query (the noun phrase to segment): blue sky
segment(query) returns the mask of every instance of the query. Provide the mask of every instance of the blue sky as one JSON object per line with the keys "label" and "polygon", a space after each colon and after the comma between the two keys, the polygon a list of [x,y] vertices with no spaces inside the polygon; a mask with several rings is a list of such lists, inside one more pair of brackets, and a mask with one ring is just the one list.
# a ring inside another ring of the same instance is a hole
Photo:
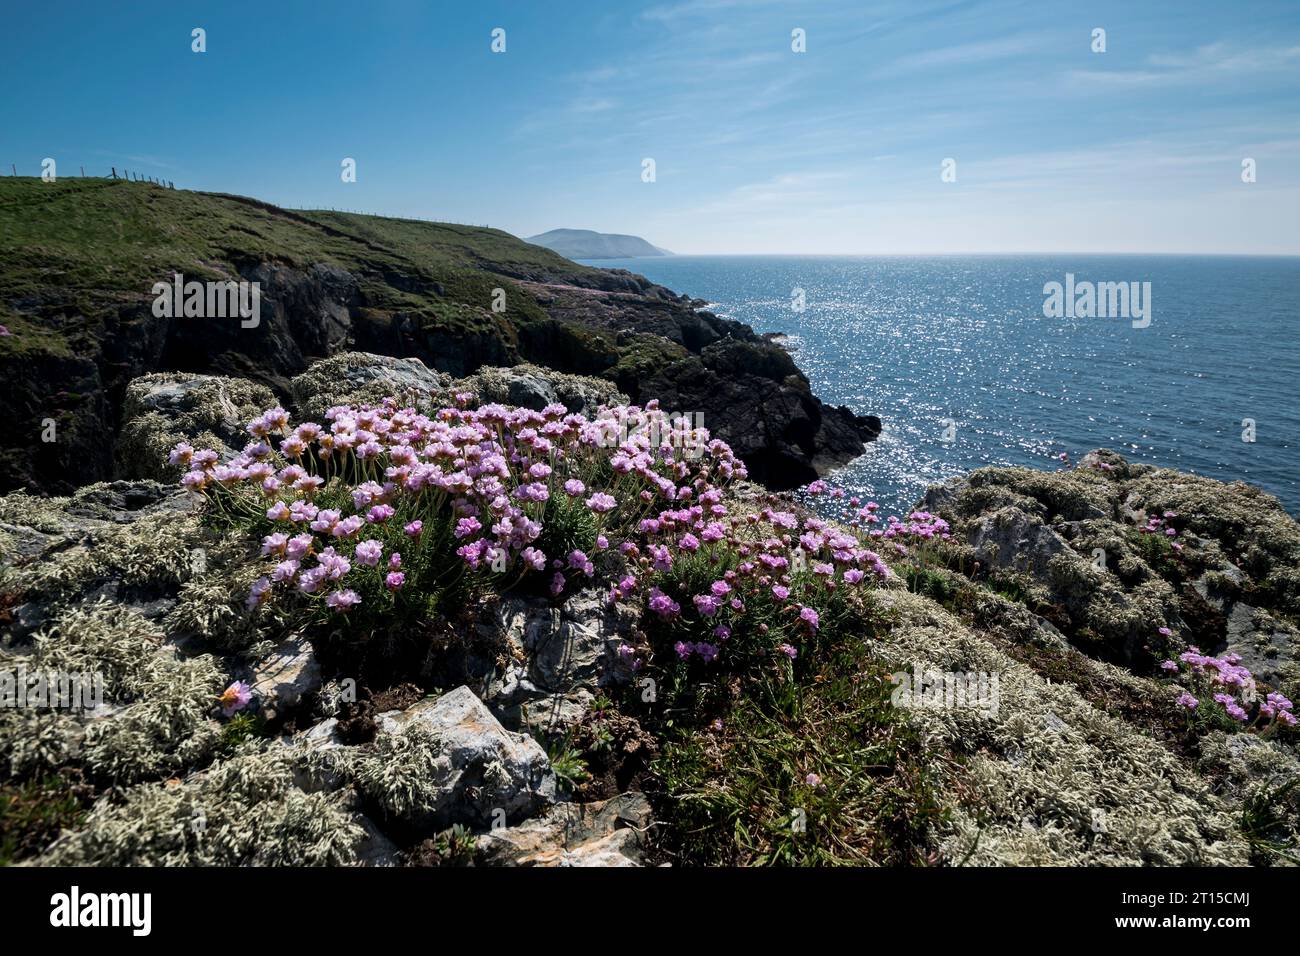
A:
{"label": "blue sky", "polygon": [[[9,4],[0,43],[0,169],[36,174],[44,157],[55,157],[62,175],[124,166],[192,188],[248,194],[287,206],[324,206],[487,224],[524,236],[561,226],[633,233],[682,253],[900,253],[1029,251],[1300,253],[1300,2],[1271,2],[947,2],[940,0],[573,2],[172,2]],[[342,158],[357,159],[357,183],[340,182]],[[193,27],[207,29],[207,53],[190,52]],[[1257,182],[1240,181],[1244,157],[1257,160]],[[506,53],[491,53],[491,30],[506,30]],[[794,28],[806,30],[807,53],[790,50]],[[1092,53],[1092,30],[1106,29],[1106,53]],[[956,183],[940,181],[945,158],[956,159]],[[656,182],[641,181],[644,158],[656,160]]]}

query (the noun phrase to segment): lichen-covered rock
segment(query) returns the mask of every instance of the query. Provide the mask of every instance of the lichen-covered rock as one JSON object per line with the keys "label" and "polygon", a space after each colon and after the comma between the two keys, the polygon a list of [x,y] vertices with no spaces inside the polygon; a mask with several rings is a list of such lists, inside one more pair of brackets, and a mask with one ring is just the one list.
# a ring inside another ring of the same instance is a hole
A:
{"label": "lichen-covered rock", "polygon": [[127,789],[119,800],[103,798],[96,803],[83,828],[64,835],[38,861],[41,865],[154,866],[295,866],[340,865],[355,862],[360,854],[384,850],[355,817],[346,791],[306,793],[294,786],[294,753],[286,748],[253,747],[184,780],[144,784]]}
{"label": "lichen-covered rock", "polygon": [[185,373],[153,373],[134,380],[127,387],[117,451],[119,471],[124,476],[173,481],[180,476],[181,468],[167,463],[168,452],[180,441],[188,441],[194,448],[216,450],[224,459],[243,448],[251,439],[245,429],[247,422],[276,403],[273,393],[264,386],[244,379]]}
{"label": "lichen-covered rock", "polygon": [[954,752],[962,762],[950,780],[948,820],[934,832],[941,856],[949,863],[979,865],[1238,865],[1247,862],[1249,850],[1230,807],[1215,796],[1211,786],[1156,741],[1095,708],[1071,686],[1053,683],[1012,659],[929,600],[890,589],[880,593],[881,604],[894,620],[893,628],[874,650],[899,671],[910,671],[916,663],[939,671],[998,675],[998,702],[993,714],[981,708],[917,708],[911,715],[922,727],[927,748]]}
{"label": "lichen-covered rock", "polygon": [[429,368],[418,357],[399,358],[362,352],[345,352],[317,362],[292,380],[290,389],[296,411],[301,419],[322,422],[326,411],[334,405],[377,404],[390,396],[400,403],[424,408],[447,399],[449,376]]}
{"label": "lichen-covered rock", "polygon": [[[1087,454],[1077,467],[1048,472],[1019,467],[989,467],[929,488],[920,506],[945,517],[952,525],[954,552],[980,564],[974,573],[995,579],[1011,574],[1019,588],[1060,609],[1071,640],[1086,652],[1149,672],[1161,660],[1193,644],[1207,651],[1230,650],[1240,654],[1269,683],[1294,690],[1300,687],[1300,633],[1294,625],[1300,562],[1300,527],[1274,498],[1242,482],[1226,483],[1152,466],[1131,464],[1115,452],[1103,449]],[[1162,626],[1174,632],[1168,641],[1158,634]]]}
{"label": "lichen-covered rock", "polygon": [[64,610],[34,637],[31,653],[22,659],[27,669],[99,676],[107,709],[106,714],[76,712],[51,715],[27,707],[0,711],[0,764],[8,763],[12,773],[54,770],[66,765],[78,766],[88,778],[108,784],[132,783],[184,770],[212,755],[219,732],[212,718],[215,700],[227,675],[210,655],[182,658],[154,624],[130,608],[102,599],[86,606]]}
{"label": "lichen-covered rock", "polygon": [[425,700],[398,714],[380,717],[380,732],[370,752],[360,756],[354,774],[360,790],[389,816],[415,831],[429,833],[457,822],[485,826],[496,820],[514,821],[524,818],[555,799],[556,781],[545,752],[532,738],[507,731],[468,687],[460,687],[434,700]]}
{"label": "lichen-covered rock", "polygon": [[457,381],[452,388],[453,392],[472,392],[481,404],[498,403],[540,410],[551,404],[563,404],[569,412],[591,414],[602,405],[626,404],[628,400],[613,383],[603,379],[564,373],[528,364],[511,367],[487,367],[480,369],[472,376]]}

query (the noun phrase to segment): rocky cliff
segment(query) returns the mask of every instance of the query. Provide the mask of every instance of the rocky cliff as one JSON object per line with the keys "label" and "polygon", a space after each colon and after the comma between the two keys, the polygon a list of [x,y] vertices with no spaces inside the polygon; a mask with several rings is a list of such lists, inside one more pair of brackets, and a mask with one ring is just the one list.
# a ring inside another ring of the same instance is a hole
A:
{"label": "rocky cliff", "polygon": [[[123,454],[120,435],[129,382],[151,371],[209,373],[249,380],[287,401],[289,382],[315,361],[353,349],[420,361],[431,369],[462,377],[484,368],[528,364],[605,379],[636,402],[656,397],[677,413],[701,415],[706,427],[738,449],[754,477],[776,488],[792,488],[855,456],[879,431],[878,419],[822,404],[789,356],[739,323],[717,319],[686,298],[629,273],[587,268],[496,230],[337,213],[295,212],[240,197],[169,190],[139,182],[9,178],[0,183],[0,322],[9,334],[0,337],[0,488],[64,494],[87,482],[115,477]],[[154,284],[180,275],[187,281],[258,283],[261,315],[254,328],[235,318],[163,317],[154,313]]]}
{"label": "rocky cliff", "polygon": [[[817,577],[844,555],[792,575],[826,592],[819,625],[770,623],[804,635],[797,654],[743,658],[749,636],[737,629],[718,658],[662,636],[662,599],[624,601],[622,572],[601,563],[583,585],[557,595],[512,586],[341,642],[335,629],[247,599],[262,565],[256,542],[179,490],[165,452],[178,440],[231,457],[273,395],[265,382],[176,373],[138,377],[125,387],[121,469],[135,478],[87,485],[66,498],[0,497],[0,667],[101,672],[106,702],[92,713],[0,710],[0,809],[0,846],[11,861],[108,864],[629,865],[660,862],[1071,865],[1293,864],[1300,830],[1296,729],[1284,717],[1300,685],[1300,525],[1260,490],[1133,463],[1104,450],[1058,471],[989,467],[932,488],[914,515],[844,525],[836,498],[778,494],[739,480],[713,500],[733,529],[771,528],[761,554],[774,566],[784,528],[815,554],[823,545],[861,557],[841,534],[862,535],[878,565],[875,581],[840,611]],[[285,382],[292,421],[391,395],[427,408],[448,402],[560,405],[579,413],[619,399],[612,382],[537,369],[483,370],[459,381],[409,358],[343,353]],[[901,679],[925,673],[993,681],[978,699],[899,696]],[[240,680],[250,701],[235,717],[221,714],[222,687]],[[629,670],[626,648],[659,648],[637,669]],[[678,571],[693,580],[690,561],[698,542],[678,554]]]}

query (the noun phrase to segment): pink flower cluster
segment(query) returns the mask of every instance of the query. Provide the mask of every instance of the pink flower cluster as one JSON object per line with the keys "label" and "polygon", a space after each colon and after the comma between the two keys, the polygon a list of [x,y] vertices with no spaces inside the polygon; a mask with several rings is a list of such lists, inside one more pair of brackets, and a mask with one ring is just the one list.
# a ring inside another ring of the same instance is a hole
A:
{"label": "pink flower cluster", "polygon": [[[672,432],[656,403],[599,410],[591,419],[554,404],[540,411],[496,405],[447,407],[425,415],[390,399],[378,406],[330,408],[323,423],[292,424],[284,408],[270,408],[247,425],[252,441],[229,461],[181,442],[169,459],[187,468],[181,484],[204,497],[212,512],[256,532],[267,567],[246,598],[250,610],[272,600],[301,600],[325,613],[381,612],[406,600],[418,610],[430,592],[462,578],[503,591],[531,575],[553,596],[610,572],[609,600],[637,602],[664,628],[677,659],[712,663],[741,632],[773,653],[795,659],[800,645],[826,627],[828,608],[851,592],[891,575],[889,566],[855,529],[879,523],[877,503],[850,499],[847,526],[781,508],[776,497],[739,516],[724,491],[730,480],[746,478],[745,468],[727,445],[694,428],[689,441],[652,439]],[[877,539],[947,539],[948,524],[920,510],[869,533]],[[546,533],[559,520],[582,530],[582,547],[545,545],[572,535]],[[633,669],[645,665],[649,648],[620,648]],[[808,492],[841,499],[845,493],[815,481]]]}
{"label": "pink flower cluster", "polygon": [[[768,647],[793,658],[796,647],[776,637],[805,638],[816,635],[823,623],[820,608],[838,593],[890,576],[890,567],[855,534],[813,515],[801,515],[769,505],[741,516],[733,515],[719,488],[702,486],[680,490],[675,503],[637,522],[638,539],[626,541],[619,547],[629,570],[610,590],[610,600],[627,600],[642,594],[654,621],[695,631],[708,631],[708,640],[676,640],[672,646],[678,658],[713,662],[737,629],[765,636],[775,629]],[[683,579],[708,581],[702,591],[674,596],[663,589],[680,571]],[[636,667],[642,662],[633,648],[622,651]]]}
{"label": "pink flower cluster", "polygon": [[[1162,535],[1170,539],[1176,538],[1180,532],[1169,522],[1178,516],[1177,512],[1167,510],[1161,515],[1152,515],[1148,516],[1146,523],[1138,528],[1140,533]],[[1171,547],[1176,551],[1181,551],[1183,547],[1181,542],[1171,540]]]}
{"label": "pink flower cluster", "polygon": [[[429,565],[427,549],[452,544],[465,572],[552,571],[552,594],[565,590],[568,575],[594,576],[594,562],[581,551],[549,556],[536,547],[552,497],[580,501],[599,530],[596,548],[608,548],[604,525],[635,526],[638,519],[666,505],[679,504],[679,524],[720,502],[722,485],[747,473],[724,442],[709,439],[704,429],[693,429],[690,461],[678,454],[679,442],[650,447],[649,435],[672,434],[656,424],[666,417],[656,403],[601,411],[593,420],[554,405],[538,411],[490,404],[477,409],[443,408],[430,417],[389,400],[378,406],[329,408],[325,425],[309,422],[293,427],[284,408],[271,408],[247,425],[253,441],[227,463],[182,441],[168,459],[187,468],[181,485],[208,498],[214,510],[252,526],[275,528],[262,539],[262,553],[274,567],[255,583],[247,599],[250,609],[270,600],[277,587],[322,599],[325,607],[342,613],[362,603],[363,581],[383,581],[376,593],[393,594],[416,583],[410,575]],[[602,491],[587,488],[596,472],[609,475]],[[618,435],[629,436],[620,444],[610,443]],[[403,566],[403,551],[415,559]]]}
{"label": "pink flower cluster", "polygon": [[[1186,676],[1200,686],[1202,695],[1209,695],[1234,720],[1246,725],[1251,718],[1250,711],[1256,696],[1256,683],[1251,671],[1240,664],[1241,656],[1231,653],[1218,657],[1201,653],[1197,647],[1191,646],[1175,660],[1165,660],[1160,667],[1168,674],[1185,674],[1179,660],[1187,667]],[[1292,712],[1292,702],[1280,693],[1269,693],[1264,703],[1259,704],[1257,718],[1266,718],[1265,729],[1274,725],[1295,727],[1296,719]],[[1201,700],[1191,693],[1185,691],[1177,698],[1177,704],[1189,711],[1197,710]]]}

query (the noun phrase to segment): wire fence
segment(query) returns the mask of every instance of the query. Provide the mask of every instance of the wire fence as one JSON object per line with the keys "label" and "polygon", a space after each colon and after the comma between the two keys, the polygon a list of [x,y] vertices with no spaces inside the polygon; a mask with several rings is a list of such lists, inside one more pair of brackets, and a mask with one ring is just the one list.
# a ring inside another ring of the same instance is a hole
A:
{"label": "wire fence", "polygon": [[[131,171],[125,168],[119,171],[117,167],[110,167],[109,172],[101,176],[92,174],[88,177],[84,166],[79,166],[80,178],[97,178],[147,183],[174,190],[176,187],[172,181]],[[15,163],[10,163],[11,175],[16,178],[19,174]],[[43,167],[41,173],[37,174],[35,178],[42,178],[45,174]]]}

